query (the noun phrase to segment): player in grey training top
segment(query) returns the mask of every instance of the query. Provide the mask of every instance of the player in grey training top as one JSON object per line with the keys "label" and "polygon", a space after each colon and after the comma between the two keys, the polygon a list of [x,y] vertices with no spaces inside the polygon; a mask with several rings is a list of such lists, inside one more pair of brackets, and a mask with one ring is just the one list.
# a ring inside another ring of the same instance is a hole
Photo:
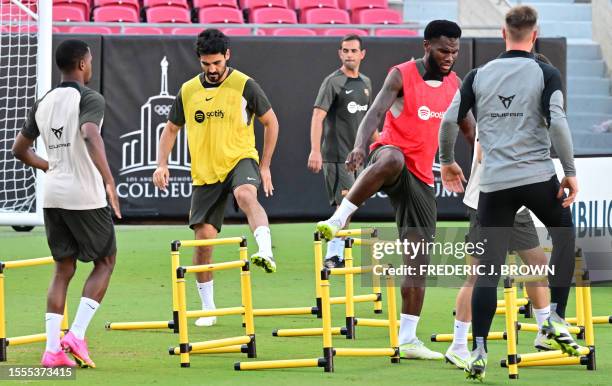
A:
{"label": "player in grey training top", "polygon": [[[84,86],[92,77],[92,56],[89,48],[84,41],[70,39],[61,43],[56,50],[56,62],[62,74],[61,83],[36,103],[29,113],[23,129],[17,137],[13,146],[14,156],[26,164],[46,172],[43,208],[48,244],[55,262],[55,272],[48,291],[46,321],[47,346],[41,362],[44,367],[76,366],[75,362],[66,357],[65,351],[71,352],[81,367],[96,367],[90,358],[85,338],[85,332],[106,292],[115,263],[116,247],[114,227],[106,195],[116,216],[121,217],[114,181],[107,162],[104,145],[100,133],[105,107],[104,98],[98,93]],[[80,303],[70,330],[60,341],[60,327],[62,322],[68,286],[75,272],[77,260],[88,262],[93,261],[94,267],[85,283]],[[38,136],[42,137],[46,148],[48,160],[40,158],[32,149],[32,144]]]}
{"label": "player in grey training top", "polygon": [[[563,319],[573,273],[575,238],[570,208],[578,189],[574,166],[572,142],[563,107],[562,83],[559,71],[552,66],[536,60],[531,52],[537,36],[537,12],[529,6],[517,6],[508,11],[502,32],[506,43],[506,51],[500,57],[469,73],[442,120],[439,142],[442,180],[446,187],[455,192],[462,192],[465,179],[460,167],[454,160],[453,150],[458,130],[458,123],[472,107],[477,119],[484,166],[480,184],[478,216],[481,226],[480,239],[486,242],[486,248],[480,262],[492,275],[478,277],[472,296],[473,352],[466,369],[469,377],[483,380],[486,366],[486,340],[496,308],[496,289],[499,279],[500,267],[504,262],[515,214],[522,205],[527,206],[547,227],[553,240],[553,251],[550,262],[556,272],[549,276],[551,299],[551,316],[542,324],[542,332],[554,338],[564,351],[577,356],[577,346],[565,328]],[[551,142],[562,163],[565,176],[560,184],[557,178],[549,150]],[[564,188],[569,189],[569,197],[564,196]]]}
{"label": "player in grey training top", "polygon": [[[348,172],[344,163],[348,155],[353,148],[358,127],[371,103],[372,97],[372,88],[370,79],[358,70],[366,52],[358,35],[347,35],[342,39],[340,48],[338,52],[342,66],[324,79],[315,102],[311,124],[311,150],[308,161],[308,169],[317,174],[322,168],[324,173],[326,189],[330,204],[335,209],[341,202],[343,198],[355,181],[355,173]],[[344,244],[342,238],[334,238],[328,243],[325,264],[329,268],[339,268],[344,266],[343,256]],[[323,143],[321,149],[321,139],[323,133]]]}

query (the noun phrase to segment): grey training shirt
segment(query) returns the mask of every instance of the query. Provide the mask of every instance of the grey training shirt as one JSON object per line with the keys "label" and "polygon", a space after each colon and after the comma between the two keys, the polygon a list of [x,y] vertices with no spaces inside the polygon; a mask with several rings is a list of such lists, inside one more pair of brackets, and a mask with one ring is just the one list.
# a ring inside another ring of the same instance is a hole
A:
{"label": "grey training shirt", "polygon": [[550,151],[551,142],[561,162],[566,176],[575,176],[572,141],[563,106],[564,102],[560,72],[555,67],[536,60],[533,55],[525,51],[507,51],[495,59],[469,73],[454,98],[442,121],[440,135],[440,159],[443,165],[454,162],[453,150],[460,122],[471,108],[476,117],[479,130],[479,141],[482,147],[484,167],[480,186],[482,192],[491,192],[549,180],[555,173]]}

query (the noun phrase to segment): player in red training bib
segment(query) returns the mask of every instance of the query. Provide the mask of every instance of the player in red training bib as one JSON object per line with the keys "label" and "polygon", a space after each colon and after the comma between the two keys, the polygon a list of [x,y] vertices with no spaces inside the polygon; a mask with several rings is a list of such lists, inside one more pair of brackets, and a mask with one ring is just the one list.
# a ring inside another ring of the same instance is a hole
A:
{"label": "player in red training bib", "polygon": [[[438,133],[441,120],[460,85],[460,80],[452,70],[459,51],[460,28],[456,23],[445,20],[434,20],[426,26],[424,34],[424,58],[406,62],[393,67],[389,73],[380,92],[359,127],[354,148],[347,158],[346,167],[353,172],[365,162],[369,139],[385,118],[381,136],[369,147],[370,153],[366,167],[331,218],[317,223],[317,229],[329,241],[345,224],[347,219],[370,197],[381,190],[388,195],[395,210],[396,221],[400,239],[415,241],[433,241],[437,216],[432,167],[438,147]],[[415,335],[425,295],[424,276],[405,276],[402,285],[402,306],[399,339],[401,358],[443,360],[443,355],[428,349]],[[429,255],[404,256],[404,264],[418,267],[429,264]],[[468,115],[459,125],[472,144],[475,124],[472,116]]]}

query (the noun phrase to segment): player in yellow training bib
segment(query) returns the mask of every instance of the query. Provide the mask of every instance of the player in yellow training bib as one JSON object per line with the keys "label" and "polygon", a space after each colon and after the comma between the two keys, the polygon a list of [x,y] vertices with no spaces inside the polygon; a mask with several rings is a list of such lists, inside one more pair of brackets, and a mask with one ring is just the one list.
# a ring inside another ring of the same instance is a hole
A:
{"label": "player in yellow training bib", "polygon": [[[251,256],[251,261],[269,272],[276,272],[276,266],[273,256],[267,215],[257,199],[257,190],[261,183],[267,198],[273,194],[270,165],[278,134],[278,121],[264,92],[254,80],[237,70],[226,65],[230,57],[229,38],[217,29],[206,29],[197,37],[196,48],[203,72],[183,84],[175,100],[160,139],[158,155],[158,167],[153,175],[154,185],[165,190],[169,181],[168,158],[180,129],[184,126],[187,131],[193,186],[189,225],[195,232],[195,239],[215,239],[222,226],[227,199],[232,193],[240,209],[245,213],[259,248],[258,252]],[[197,273],[197,287],[205,310],[214,309],[212,272]],[[255,147],[254,122],[255,116],[265,128],[263,153],[261,160]],[[193,259],[194,264],[208,264],[212,262],[212,247],[196,247]],[[210,326],[216,323],[216,317],[202,317],[195,322],[199,326]]]}

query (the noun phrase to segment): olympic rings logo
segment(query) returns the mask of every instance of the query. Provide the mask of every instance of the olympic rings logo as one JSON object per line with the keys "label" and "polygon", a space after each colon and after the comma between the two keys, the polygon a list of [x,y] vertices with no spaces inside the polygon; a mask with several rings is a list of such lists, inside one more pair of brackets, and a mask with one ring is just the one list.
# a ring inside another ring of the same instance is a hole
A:
{"label": "olympic rings logo", "polygon": [[170,111],[172,106],[170,105],[156,105],[154,108],[155,113],[156,113],[161,116],[166,116],[168,115]]}

